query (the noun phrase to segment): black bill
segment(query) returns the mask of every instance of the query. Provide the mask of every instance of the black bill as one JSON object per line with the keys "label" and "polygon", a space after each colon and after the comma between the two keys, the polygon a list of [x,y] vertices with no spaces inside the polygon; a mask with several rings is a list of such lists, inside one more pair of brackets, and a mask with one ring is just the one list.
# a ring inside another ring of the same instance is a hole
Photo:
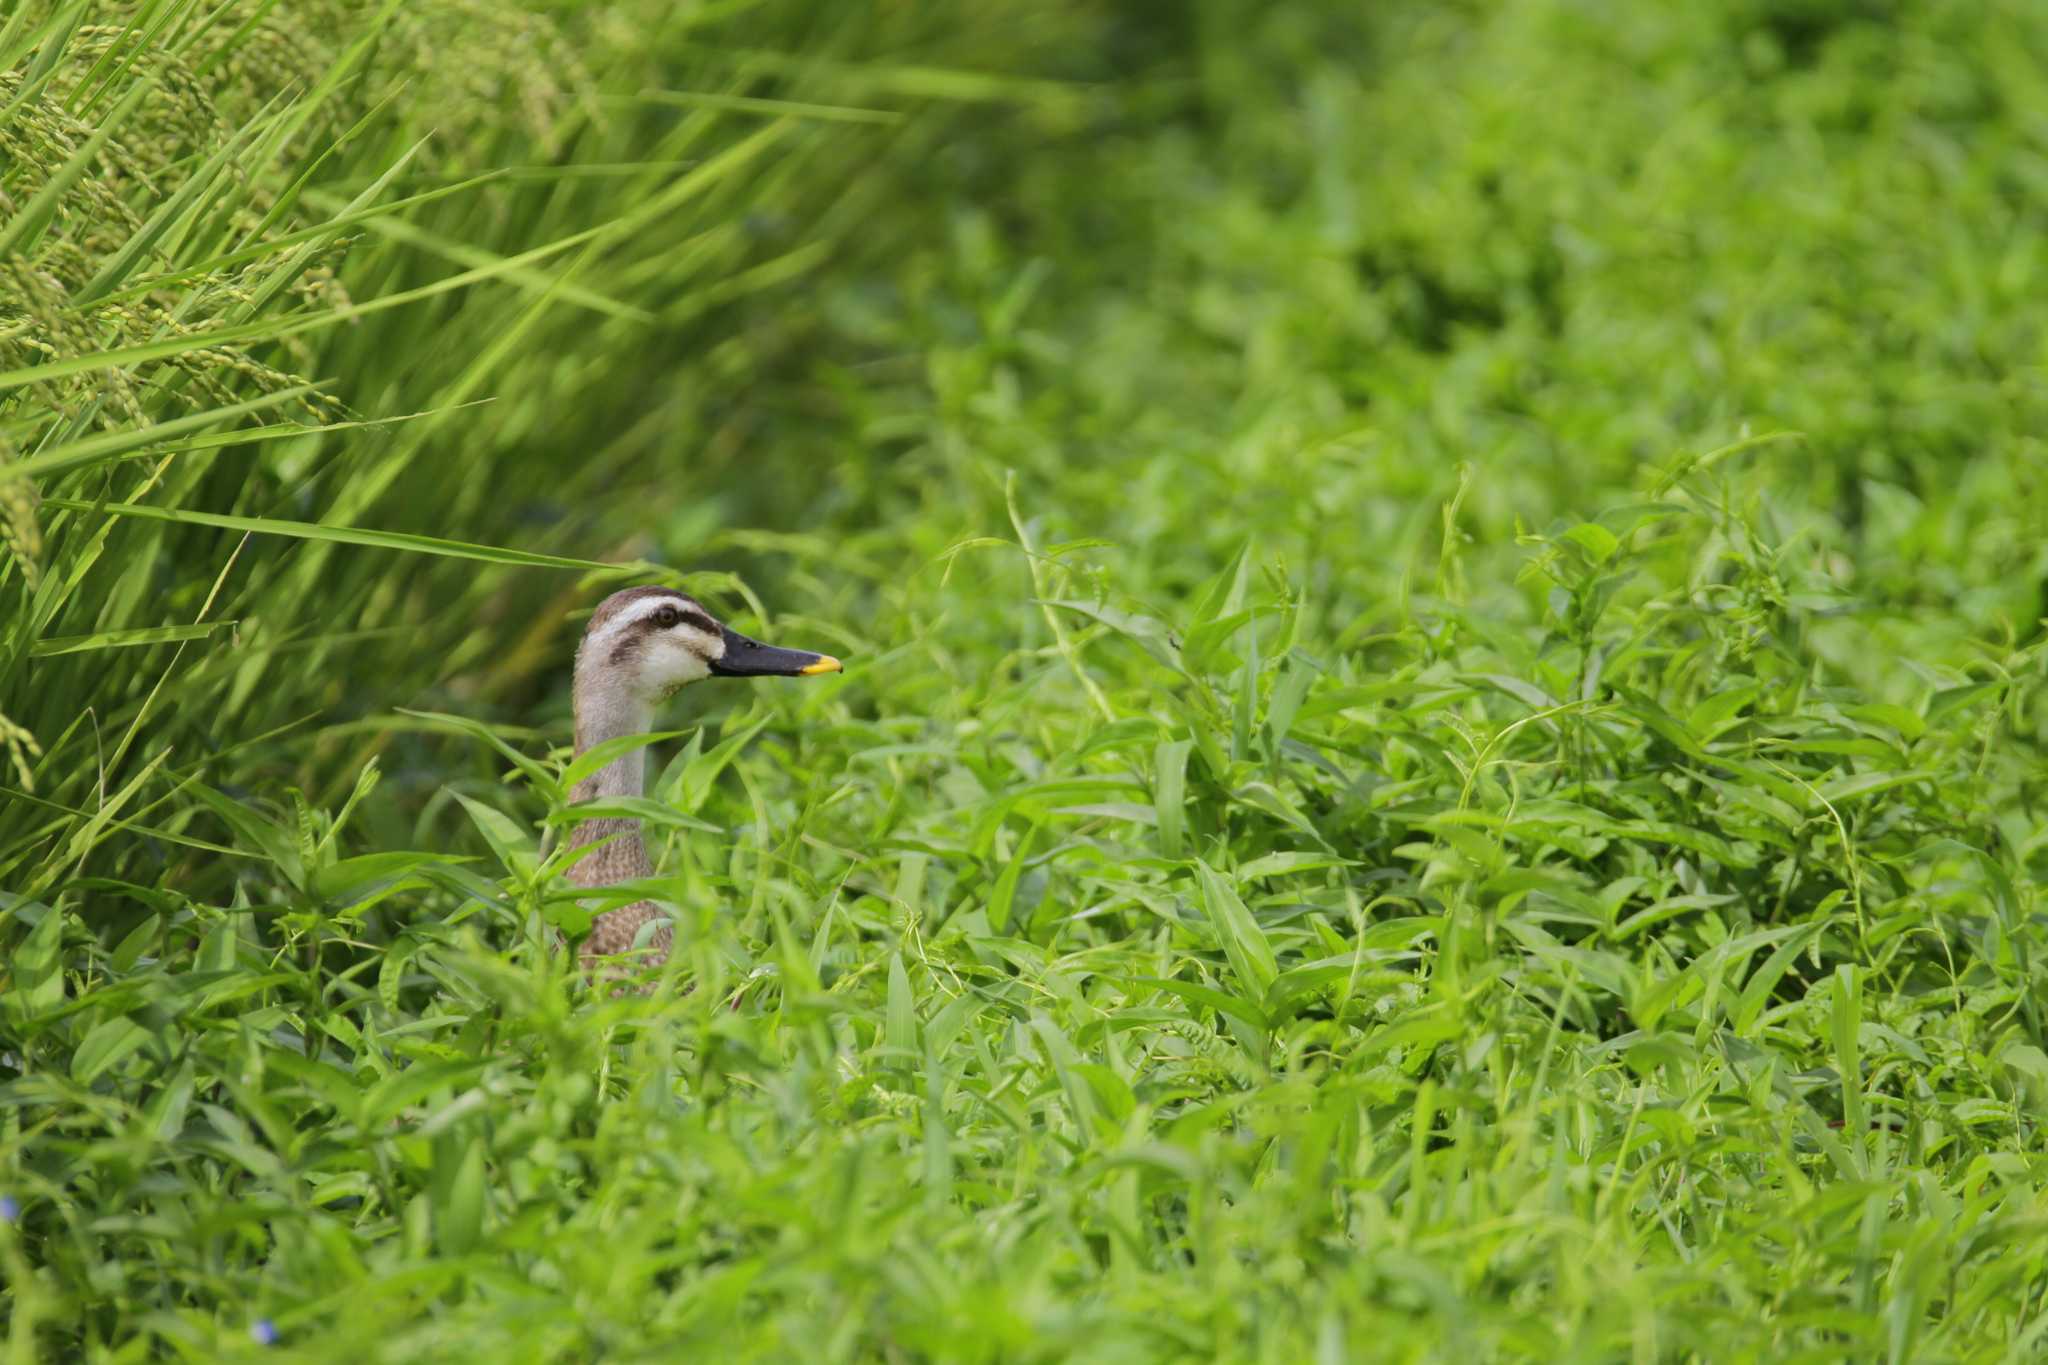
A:
{"label": "black bill", "polygon": [[841,671],[840,660],[828,655],[769,646],[726,628],[723,632],[724,651],[720,659],[709,663],[710,672],[717,676],[801,676]]}

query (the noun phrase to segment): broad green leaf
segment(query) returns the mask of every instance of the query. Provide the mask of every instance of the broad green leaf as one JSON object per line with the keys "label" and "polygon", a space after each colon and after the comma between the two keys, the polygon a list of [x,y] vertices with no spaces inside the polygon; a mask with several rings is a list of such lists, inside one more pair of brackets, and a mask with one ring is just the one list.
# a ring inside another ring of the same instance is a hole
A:
{"label": "broad green leaf", "polygon": [[1260,857],[1242,865],[1236,869],[1235,875],[1239,882],[1325,869],[1331,867],[1355,865],[1355,861],[1324,853],[1306,852],[1277,852]]}
{"label": "broad green leaf", "polygon": [[1772,936],[1782,940],[1763,964],[1749,975],[1731,1017],[1736,1034],[1743,1036],[1751,1036],[1773,992],[1797,959],[1826,930],[1825,922],[1813,922],[1776,931]]}
{"label": "broad green leaf", "polygon": [[513,748],[489,726],[470,718],[457,715],[397,708],[398,714],[426,722],[435,729],[467,735],[487,743],[510,762],[525,777],[532,788],[552,801],[559,801],[563,795],[562,789],[544,766]]}
{"label": "broad green leaf", "polygon": [[497,809],[458,792],[450,792],[463,807],[504,870],[521,884],[530,881],[537,866],[537,857],[530,832]]}
{"label": "broad green leaf", "polygon": [[1858,1023],[1862,1017],[1860,976],[1854,964],[1844,963],[1836,968],[1833,982],[1832,1039],[1835,1062],[1840,1075],[1844,1115],[1845,1144],[1860,1171],[1867,1137],[1861,1056],[1858,1041]]}
{"label": "broad green leaf", "polygon": [[72,1055],[70,1069],[72,1078],[82,1085],[88,1085],[147,1041],[152,1035],[133,1019],[124,1016],[103,1020],[84,1035]]}
{"label": "broad green leaf", "polygon": [[1925,771],[1862,773],[1835,779],[1821,785],[1818,789],[1822,797],[1834,805],[1860,799],[1893,788],[1914,783],[1938,781],[1941,774]]}
{"label": "broad green leaf", "polygon": [[1277,759],[1309,688],[1317,676],[1316,670],[1296,656],[1290,656],[1268,700],[1265,741],[1268,754]]}
{"label": "broad green leaf", "polygon": [[1101,1121],[1093,1089],[1078,1072],[1080,1058],[1073,1045],[1054,1020],[1042,1013],[1034,1013],[1030,1021],[1058,1078],[1084,1145],[1093,1139]]}
{"label": "broad green leaf", "polygon": [[1611,558],[1619,547],[1620,542],[1607,528],[1595,522],[1586,522],[1575,526],[1564,532],[1562,538],[1580,548],[1593,565],[1603,564]]}
{"label": "broad green leaf", "polygon": [[1542,688],[1525,680],[1497,673],[1462,674],[1460,680],[1469,683],[1483,684],[1538,710],[1552,710],[1564,704]]}
{"label": "broad green leaf", "polygon": [[548,816],[549,825],[570,826],[591,819],[636,819],[656,828],[669,828],[714,835],[728,833],[723,827],[686,814],[672,806],[652,798],[640,797],[609,797],[574,803]]}
{"label": "broad green leaf", "polygon": [[919,1051],[917,1021],[912,990],[900,952],[890,954],[889,963],[885,1041],[887,1047],[905,1059]]}
{"label": "broad green leaf", "polygon": [[1195,983],[1174,979],[1140,976],[1121,978],[1129,984],[1156,988],[1237,1019],[1259,1030],[1269,1028],[1268,1018],[1258,1005],[1240,996]]}
{"label": "broad green leaf", "polygon": [[60,966],[62,931],[65,913],[60,906],[42,907],[41,917],[16,950],[9,965],[11,1011],[20,1023],[54,1011],[65,998]]}
{"label": "broad green leaf", "polygon": [[742,749],[768,725],[772,717],[766,714],[725,734],[713,748],[691,758],[683,769],[678,795],[679,803],[684,811],[693,815],[702,810],[717,779],[734,760]]}
{"label": "broad green leaf", "polygon": [[316,869],[309,878],[309,890],[324,901],[352,906],[377,892],[395,886],[417,883],[429,866],[469,861],[455,856],[411,851],[387,850],[339,860]]}
{"label": "broad green leaf", "polygon": [[654,744],[679,738],[685,731],[667,731],[639,735],[623,736],[602,741],[578,756],[563,772],[559,780],[559,787],[565,791],[572,791],[581,782],[619,758]]}
{"label": "broad green leaf", "polygon": [[475,1248],[480,1240],[484,1218],[486,1189],[485,1146],[480,1134],[461,1143],[456,1166],[443,1185],[440,1170],[436,1172],[439,1193],[434,1210],[435,1239],[438,1247],[445,1255],[460,1256]]}
{"label": "broad green leaf", "polygon": [[1181,666],[1177,642],[1168,624],[1153,617],[1126,611],[1103,604],[1069,600],[1046,600],[1041,605],[1074,613],[1098,622],[1116,633],[1136,642],[1160,662],[1177,669]]}
{"label": "broad green leaf", "polygon": [[1953,714],[2001,691],[2006,685],[2002,683],[1978,683],[1938,690],[1931,695],[1927,704],[1926,720],[1929,725],[1938,724]]}
{"label": "broad green leaf", "polygon": [[294,888],[303,888],[307,882],[302,855],[296,835],[245,802],[236,800],[197,781],[187,784],[186,789],[214,811],[229,827],[241,843],[260,853],[272,863]]}
{"label": "broad green leaf", "polygon": [[1156,747],[1154,758],[1154,797],[1160,846],[1163,857],[1173,860],[1183,858],[1186,845],[1186,764],[1192,745],[1192,741],[1162,739]]}
{"label": "broad green leaf", "polygon": [[1205,861],[1197,860],[1196,868],[1202,887],[1204,907],[1242,990],[1249,1000],[1264,1000],[1278,972],[1275,957],[1262,929],[1229,883]]}
{"label": "broad green leaf", "polygon": [[1005,932],[1010,928],[1012,911],[1020,879],[1028,863],[1040,826],[1034,822],[1017,842],[1014,852],[1000,874],[990,894],[987,910],[987,918],[991,929],[1000,934]]}

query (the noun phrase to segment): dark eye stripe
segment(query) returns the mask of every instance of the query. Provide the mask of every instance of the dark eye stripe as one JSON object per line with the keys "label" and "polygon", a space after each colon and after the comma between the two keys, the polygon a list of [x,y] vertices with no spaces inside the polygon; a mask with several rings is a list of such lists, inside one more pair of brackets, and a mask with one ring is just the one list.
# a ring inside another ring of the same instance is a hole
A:
{"label": "dark eye stripe", "polygon": [[667,629],[686,624],[702,632],[713,635],[721,634],[720,627],[709,617],[700,611],[668,605],[635,621],[629,628],[635,632],[647,632]]}

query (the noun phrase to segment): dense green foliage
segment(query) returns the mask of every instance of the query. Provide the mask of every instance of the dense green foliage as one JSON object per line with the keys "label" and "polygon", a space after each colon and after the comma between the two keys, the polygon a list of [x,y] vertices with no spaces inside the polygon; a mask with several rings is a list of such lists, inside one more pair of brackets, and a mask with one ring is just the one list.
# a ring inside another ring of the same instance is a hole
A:
{"label": "dense green foliage", "polygon": [[[1732,0],[1722,5],[889,4],[16,0],[0,11],[0,1268],[6,1359],[957,1361],[2032,1360],[2048,1338],[2048,1045],[2043,1023],[2048,357],[2048,10],[2018,1]],[[685,945],[646,997],[593,992],[553,942],[586,915],[559,883],[569,655],[582,613],[613,585],[683,583],[747,630],[847,657],[842,679],[692,688],[656,751],[659,885]]]}

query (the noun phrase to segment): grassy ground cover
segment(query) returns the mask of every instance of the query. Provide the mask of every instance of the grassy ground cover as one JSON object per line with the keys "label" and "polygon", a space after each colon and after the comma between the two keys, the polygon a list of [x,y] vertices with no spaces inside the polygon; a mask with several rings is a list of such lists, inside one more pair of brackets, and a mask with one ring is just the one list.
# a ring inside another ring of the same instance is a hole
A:
{"label": "grassy ground cover", "polygon": [[[2048,1337],[2048,1058],[2041,993],[2048,491],[2040,286],[2048,267],[2048,14],[2021,3],[1734,0],[1721,6],[1286,4],[885,6],[27,0],[0,12],[0,1254],[7,1360],[228,1360],[2031,1360]],[[683,948],[646,998],[594,995],[550,941],[581,922],[556,873],[577,613],[629,580],[684,583],[744,628],[846,657],[841,679],[688,691],[656,749],[657,860]]]}

